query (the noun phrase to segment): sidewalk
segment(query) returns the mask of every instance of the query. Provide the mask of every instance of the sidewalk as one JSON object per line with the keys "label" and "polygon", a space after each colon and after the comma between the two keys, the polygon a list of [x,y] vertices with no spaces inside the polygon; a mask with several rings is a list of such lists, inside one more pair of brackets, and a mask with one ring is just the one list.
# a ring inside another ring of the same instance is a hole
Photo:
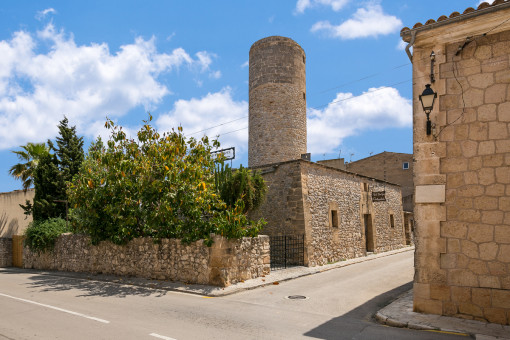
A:
{"label": "sidewalk", "polygon": [[0,271],[12,271],[29,273],[43,275],[49,275],[63,277],[68,277],[98,281],[113,282],[117,284],[131,285],[153,289],[157,289],[202,295],[212,297],[218,297],[233,294],[241,291],[253,289],[263,286],[277,284],[281,282],[338,268],[404,252],[414,251],[414,247],[407,246],[400,249],[366,256],[317,267],[295,267],[282,270],[271,271],[270,275],[237,283],[224,288],[212,286],[195,284],[187,284],[180,282],[154,280],[132,277],[122,277],[113,275],[52,271],[44,271],[13,268],[0,268]]}
{"label": "sidewalk", "polygon": [[396,300],[389,305],[380,310],[375,316],[378,321],[383,324],[394,327],[404,327],[421,330],[431,330],[443,332],[462,333],[472,335],[478,340],[505,339],[510,339],[510,326],[506,326],[478,321],[429,314],[413,313],[413,291],[411,290],[402,295]]}

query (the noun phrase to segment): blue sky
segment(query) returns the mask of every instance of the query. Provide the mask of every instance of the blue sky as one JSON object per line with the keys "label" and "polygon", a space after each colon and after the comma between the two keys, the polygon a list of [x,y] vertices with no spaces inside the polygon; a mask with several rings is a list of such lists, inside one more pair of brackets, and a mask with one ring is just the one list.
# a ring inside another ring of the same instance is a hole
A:
{"label": "blue sky", "polygon": [[401,28],[468,8],[479,4],[480,0],[419,1],[355,0],[309,0],[133,1],[76,1],[1,1],[0,15],[0,193],[20,189],[22,184],[8,176],[8,169],[18,161],[12,151],[29,142],[40,142],[55,138],[59,121],[66,115],[88,144],[99,135],[108,136],[103,127],[107,115],[129,131],[135,132],[149,110],[154,116],[154,125],[161,131],[182,125],[185,134],[218,136],[223,147],[236,146],[236,164],[247,165],[248,103],[248,55],[250,47],[256,40],[273,35],[289,36],[302,46],[307,56],[307,90],[308,148],[313,160],[343,157],[352,161],[385,151],[412,153],[411,99],[412,68],[399,35]]}

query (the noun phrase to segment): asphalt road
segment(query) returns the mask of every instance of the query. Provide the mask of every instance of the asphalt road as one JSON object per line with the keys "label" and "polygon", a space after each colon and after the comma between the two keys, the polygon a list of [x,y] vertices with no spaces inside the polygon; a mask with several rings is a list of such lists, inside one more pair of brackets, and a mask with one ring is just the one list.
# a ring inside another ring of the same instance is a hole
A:
{"label": "asphalt road", "polygon": [[[410,288],[413,274],[413,252],[405,252],[301,278],[224,297],[210,298],[202,296],[84,279],[70,278],[16,270],[0,271],[0,339],[226,339],[392,339],[452,339],[465,337],[447,334],[386,327],[375,323],[373,314]],[[306,297],[303,299],[288,299],[294,295]]]}

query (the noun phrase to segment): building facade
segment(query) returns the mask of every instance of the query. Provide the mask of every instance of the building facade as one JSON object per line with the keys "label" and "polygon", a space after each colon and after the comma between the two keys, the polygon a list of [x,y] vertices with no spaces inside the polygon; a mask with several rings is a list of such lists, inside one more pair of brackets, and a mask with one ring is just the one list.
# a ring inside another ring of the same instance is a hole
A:
{"label": "building facade", "polygon": [[26,193],[24,191],[20,190],[4,193],[0,193],[0,237],[12,237],[12,235],[21,235],[28,226],[28,225],[32,220],[32,216],[25,216],[23,209],[18,205],[25,204],[27,200],[33,201],[35,192],[34,189],[28,189]]}
{"label": "building facade", "polygon": [[[413,132],[414,136],[415,232],[416,238],[414,300],[414,311],[510,324],[510,20],[510,1],[497,0],[491,5],[482,2],[477,9],[469,8],[461,14],[456,12],[422,24],[418,22],[412,29],[404,28],[401,33],[402,39],[412,46],[413,80]],[[422,108],[418,97],[429,83],[438,97],[430,115],[431,133],[427,134],[427,117]]]}

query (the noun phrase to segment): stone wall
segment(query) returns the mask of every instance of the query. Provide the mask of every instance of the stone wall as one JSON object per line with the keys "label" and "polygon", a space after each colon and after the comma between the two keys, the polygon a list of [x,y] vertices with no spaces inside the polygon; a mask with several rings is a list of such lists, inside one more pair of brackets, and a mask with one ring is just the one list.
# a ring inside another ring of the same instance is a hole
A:
{"label": "stone wall", "polygon": [[20,190],[4,193],[0,193],[0,237],[10,237],[13,235],[18,235],[22,234],[32,220],[32,217],[24,215],[24,211],[18,204],[25,204],[26,199],[27,200],[33,201],[35,191],[32,189],[28,189],[26,193]]}
{"label": "stone wall", "polygon": [[188,283],[208,284],[220,286],[226,286],[244,280],[250,279],[269,274],[269,238],[265,236],[235,240],[228,240],[220,236],[214,236],[214,243],[210,248],[204,245],[202,240],[186,245],[175,239],[163,239],[157,245],[151,238],[141,238],[132,240],[126,245],[117,245],[104,241],[96,246],[90,244],[90,237],[83,235],[63,234],[57,240],[53,251],[40,254],[32,252],[26,247],[24,253],[24,267],[36,269],[99,273],[140,277],[151,279],[182,281]]}
{"label": "stone wall", "polygon": [[[254,212],[249,215],[253,219],[262,217],[268,222],[262,233],[269,235],[305,235],[305,265],[310,266],[322,265],[327,263],[366,255],[366,244],[364,220],[365,213],[370,216],[374,232],[375,247],[373,251],[380,252],[401,248],[405,243],[400,187],[392,184],[303,160],[295,160],[258,167],[254,169],[261,171],[268,187],[266,201]],[[386,191],[387,201],[371,202],[371,191]],[[394,227],[390,227],[390,213],[394,214]],[[332,219],[332,210],[336,211],[336,225]]]}
{"label": "stone wall", "polygon": [[[447,20],[439,25],[417,29],[415,43],[413,47],[414,109],[413,117],[415,170],[414,182],[416,186],[415,223],[416,247],[415,262],[414,311],[506,324],[510,323],[510,110],[510,25],[499,25],[510,17],[510,3],[499,3],[494,6],[471,12],[468,18]],[[438,94],[438,100],[430,116],[433,126],[431,135],[426,135],[426,117],[417,98],[430,80],[430,51],[436,52],[435,68],[436,82],[431,85]],[[462,48],[467,37],[478,37]]]}
{"label": "stone wall", "polygon": [[306,95],[305,54],[302,48],[293,40],[285,37],[274,36],[259,40],[252,45],[249,56],[249,153],[248,162],[250,167],[297,159],[306,151],[307,144],[306,133]]}
{"label": "stone wall", "polygon": [[12,266],[12,240],[13,239],[9,238],[0,237],[0,267],[8,267]]}
{"label": "stone wall", "polygon": [[[403,213],[402,209],[400,187],[395,185],[360,176],[347,172],[308,162],[301,162],[303,179],[303,195],[305,203],[306,236],[311,242],[307,242],[310,265],[320,265],[345,259],[366,255],[366,239],[363,214],[368,214],[372,221],[374,233],[375,252],[382,252],[400,248],[404,245]],[[386,201],[372,202],[371,197],[372,191],[386,191]],[[337,210],[338,227],[332,222],[331,210]],[[390,224],[390,214],[393,214],[394,222],[392,228]]]}

